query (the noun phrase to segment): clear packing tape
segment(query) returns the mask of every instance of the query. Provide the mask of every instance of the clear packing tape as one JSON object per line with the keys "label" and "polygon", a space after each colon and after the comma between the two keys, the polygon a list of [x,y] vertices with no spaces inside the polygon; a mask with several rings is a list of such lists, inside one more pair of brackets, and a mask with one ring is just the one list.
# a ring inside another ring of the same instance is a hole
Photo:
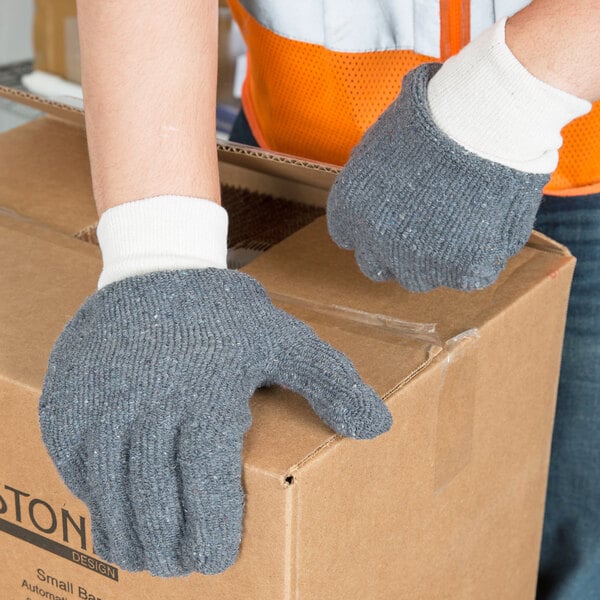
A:
{"label": "clear packing tape", "polygon": [[[383,332],[403,338],[415,340],[430,344],[430,357],[436,356],[444,347],[448,352],[464,339],[470,337],[478,337],[477,328],[468,329],[443,343],[438,332],[436,323],[411,322],[387,315],[369,312],[340,305],[319,303],[307,299],[274,292],[268,292],[273,302],[278,302],[304,309],[335,319],[340,319],[358,325],[362,328],[378,333]],[[238,249],[230,248],[228,252],[228,268],[238,269],[263,252],[244,248]],[[33,223],[46,229],[52,228],[29,217],[18,213],[11,208],[0,206],[0,216],[6,216],[19,221]],[[96,224],[77,233],[75,237],[97,245],[95,234]],[[89,238],[91,232],[93,239]]]}
{"label": "clear packing tape", "polygon": [[270,292],[273,302],[310,311],[334,320],[340,320],[354,324],[376,336],[383,332],[403,340],[420,342],[425,345],[426,357],[422,363],[404,377],[394,388],[384,395],[384,400],[398,391],[424,369],[433,366],[438,380],[437,395],[435,456],[432,463],[433,473],[433,493],[437,495],[443,493],[447,486],[467,468],[472,460],[475,414],[480,366],[479,361],[478,341],[480,337],[478,328],[469,328],[442,342],[436,323],[411,322],[386,315],[363,311],[344,306],[324,304],[301,298]]}
{"label": "clear packing tape", "polygon": [[310,310],[319,314],[348,321],[376,331],[384,331],[405,338],[417,340],[431,344],[431,354],[436,355],[444,349],[448,352],[447,361],[452,361],[452,351],[465,340],[479,338],[479,332],[476,327],[465,330],[443,342],[438,333],[436,323],[413,322],[382,314],[369,312],[333,304],[325,304],[276,292],[268,292],[273,301]]}
{"label": "clear packing tape", "polygon": [[[430,359],[444,349],[448,350],[448,361],[454,347],[466,338],[478,337],[477,327],[467,330],[443,342],[438,332],[436,323],[413,322],[382,314],[369,312],[341,305],[320,303],[307,299],[269,291],[270,298],[275,302],[279,302],[302,309],[306,309],[321,315],[349,322],[376,333],[384,332],[402,338],[419,341],[430,344]],[[228,267],[236,269],[248,263],[263,252],[244,248],[230,249],[228,253]],[[24,222],[33,223],[46,229],[54,229],[49,226],[27,216],[21,214],[8,207],[0,206],[0,216],[4,216]],[[95,234],[95,224],[77,233],[75,237],[97,245]]]}
{"label": "clear packing tape", "polygon": [[273,301],[310,310],[319,314],[356,323],[366,328],[393,334],[406,338],[420,340],[441,348],[442,343],[437,331],[437,325],[433,323],[410,322],[386,315],[368,312],[344,306],[318,303],[313,301],[274,292],[269,293]]}

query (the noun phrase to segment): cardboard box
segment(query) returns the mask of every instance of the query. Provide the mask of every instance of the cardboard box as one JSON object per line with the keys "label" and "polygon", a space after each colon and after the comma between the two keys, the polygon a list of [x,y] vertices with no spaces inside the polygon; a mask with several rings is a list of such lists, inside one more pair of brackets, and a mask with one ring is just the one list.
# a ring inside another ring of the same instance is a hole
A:
{"label": "cardboard box", "polygon": [[[393,283],[374,284],[359,273],[351,253],[340,250],[330,241],[321,218],[263,254],[244,270],[262,281],[277,304],[310,323],[322,337],[349,355],[366,381],[383,396],[394,416],[393,430],[372,441],[357,441],[336,436],[313,414],[304,399],[278,387],[258,391],[252,401],[253,424],[245,439],[243,481],[247,496],[243,541],[239,561],[222,575],[164,579],[122,571],[94,556],[86,507],[64,487],[41,441],[36,406],[50,348],[65,323],[95,286],[101,265],[97,247],[70,236],[86,217],[77,212],[78,200],[69,188],[71,158],[80,151],[81,130],[73,126],[81,116],[50,103],[46,108],[53,114],[11,141],[14,156],[27,155],[37,134],[40,149],[63,144],[64,168],[33,172],[23,163],[0,179],[0,207],[8,197],[10,204],[0,217],[0,468],[0,597],[12,600],[41,597],[133,600],[189,598],[247,600],[412,599],[534,599],[552,425],[565,314],[574,261],[566,249],[537,233],[491,288],[470,294],[447,290],[412,295]],[[334,175],[328,168],[237,147],[222,146],[223,173],[246,179],[251,190],[285,189],[314,203]],[[56,189],[54,210],[27,199],[28,190],[41,199],[40,189]],[[56,212],[78,214],[72,222],[47,221]],[[16,191],[19,179],[28,181]]]}
{"label": "cardboard box", "polygon": [[33,37],[34,55],[34,68],[54,74],[75,82],[81,82],[80,53],[75,0],[35,0],[35,8]]}
{"label": "cardboard box", "polygon": [[[0,137],[0,207],[4,213],[45,224],[55,230],[89,241],[96,242],[95,233],[97,215],[94,203],[84,127],[84,118],[82,110],[0,85],[0,96],[44,111],[46,116],[9,131]],[[244,146],[218,141],[219,163],[222,186],[222,200],[230,214],[230,248],[249,247],[263,250],[323,213],[327,191],[337,172],[337,168]],[[20,173],[34,173],[36,177],[22,177]]]}

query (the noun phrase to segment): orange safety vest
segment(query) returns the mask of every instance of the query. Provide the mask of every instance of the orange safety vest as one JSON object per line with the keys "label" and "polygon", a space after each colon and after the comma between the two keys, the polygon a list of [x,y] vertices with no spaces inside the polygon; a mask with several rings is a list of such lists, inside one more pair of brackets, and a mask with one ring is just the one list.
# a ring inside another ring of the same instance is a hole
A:
{"label": "orange safety vest", "polygon": [[[405,72],[425,62],[444,60],[459,51],[472,37],[504,16],[512,14],[527,4],[530,0],[476,0],[423,0],[414,3],[365,0],[303,0],[292,2],[277,0],[229,0],[231,11],[240,28],[248,48],[247,74],[242,91],[242,104],[253,133],[261,147],[342,166],[366,130],[396,97]],[[596,102],[590,114],[571,122],[563,131],[563,145],[558,166],[544,191],[558,195],[574,195],[600,192],[600,102]],[[503,13],[496,8],[503,4]]]}

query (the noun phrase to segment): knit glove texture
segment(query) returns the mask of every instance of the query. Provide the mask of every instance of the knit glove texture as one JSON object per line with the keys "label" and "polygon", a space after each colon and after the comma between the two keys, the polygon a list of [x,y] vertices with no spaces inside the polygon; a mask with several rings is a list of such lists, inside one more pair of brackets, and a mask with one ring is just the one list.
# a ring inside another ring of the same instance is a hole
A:
{"label": "knit glove texture", "polygon": [[277,383],[303,395],[319,416],[339,434],[362,439],[376,436],[391,428],[391,414],[373,390],[363,383],[348,358],[318,338],[308,326],[273,306],[259,282],[236,271],[212,269],[160,272],[133,277],[110,284],[90,297],[66,326],[52,351],[38,411],[44,442],[67,486],[87,504],[91,514],[94,549],[102,558],[131,571],[147,569],[154,575],[176,576],[198,571],[208,574],[221,572],[235,562],[241,538],[244,496],[241,484],[242,440],[251,423],[249,399],[258,387]]}
{"label": "knit glove texture", "polygon": [[509,258],[520,250],[529,238],[544,186],[550,175],[526,173],[482,158],[459,145],[439,129],[432,118],[427,101],[427,84],[441,65],[429,62],[408,73],[404,79],[401,93],[363,137],[335,181],[328,199],[327,214],[329,231],[335,242],[343,248],[354,250],[357,263],[364,274],[376,281],[394,279],[411,291],[425,291],[441,285],[466,291],[482,288],[494,282]]}

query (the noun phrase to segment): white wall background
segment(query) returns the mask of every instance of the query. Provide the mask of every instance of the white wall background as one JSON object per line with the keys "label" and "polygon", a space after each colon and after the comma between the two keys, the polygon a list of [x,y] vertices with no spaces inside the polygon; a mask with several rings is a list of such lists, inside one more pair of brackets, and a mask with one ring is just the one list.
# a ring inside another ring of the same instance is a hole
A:
{"label": "white wall background", "polygon": [[15,62],[33,59],[32,36],[34,0],[0,0],[0,66]]}
{"label": "white wall background", "polygon": [[[0,69],[4,66],[13,63],[32,60],[33,56],[32,39],[34,0],[0,0]],[[33,118],[37,113],[28,107],[10,102],[5,99],[0,99],[0,132],[17,126]]]}

